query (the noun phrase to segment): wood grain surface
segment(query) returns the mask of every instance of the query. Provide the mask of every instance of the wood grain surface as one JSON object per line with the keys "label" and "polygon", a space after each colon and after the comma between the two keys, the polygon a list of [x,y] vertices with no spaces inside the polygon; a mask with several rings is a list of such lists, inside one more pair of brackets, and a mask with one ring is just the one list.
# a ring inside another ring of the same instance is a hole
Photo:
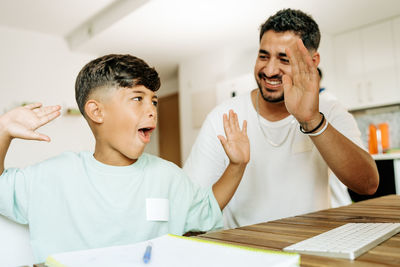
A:
{"label": "wood grain surface", "polygon": [[[212,232],[197,236],[197,238],[228,243],[272,250],[281,250],[285,247],[347,223],[356,222],[400,222],[400,195],[390,195],[355,203],[348,206],[311,213],[253,225],[227,230]],[[308,255],[301,255],[301,266],[400,266],[400,233],[399,233],[356,259],[352,261],[348,260]]]}

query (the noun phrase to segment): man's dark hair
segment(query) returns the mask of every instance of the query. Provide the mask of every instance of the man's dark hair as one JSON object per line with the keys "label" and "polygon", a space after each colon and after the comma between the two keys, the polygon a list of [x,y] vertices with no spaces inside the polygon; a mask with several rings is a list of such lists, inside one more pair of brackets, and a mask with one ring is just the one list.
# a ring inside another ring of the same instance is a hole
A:
{"label": "man's dark hair", "polygon": [[320,78],[321,80],[323,78],[323,74],[321,69],[318,67],[317,66],[317,70]]}
{"label": "man's dark hair", "polygon": [[75,83],[75,97],[80,111],[85,117],[84,106],[88,99],[89,95],[97,89],[104,88],[118,87],[131,88],[140,84],[153,91],[157,91],[160,86],[160,79],[155,69],[148,66],[146,62],[139,58],[129,55],[123,55],[111,54],[103,56],[92,61],[85,65],[79,73]]}
{"label": "man's dark hair", "polygon": [[266,22],[261,26],[260,33],[260,42],[265,32],[271,30],[275,32],[282,32],[291,31],[295,34],[301,38],[305,46],[309,50],[317,50],[319,46],[321,35],[317,24],[311,16],[299,10],[288,9],[284,9],[279,11],[274,15],[268,18]]}

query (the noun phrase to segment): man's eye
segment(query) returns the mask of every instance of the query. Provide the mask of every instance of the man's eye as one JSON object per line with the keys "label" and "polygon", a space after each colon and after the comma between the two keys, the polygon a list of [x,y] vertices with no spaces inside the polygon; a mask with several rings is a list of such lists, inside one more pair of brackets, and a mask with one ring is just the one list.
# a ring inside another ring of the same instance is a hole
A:
{"label": "man's eye", "polygon": [[285,63],[289,63],[289,59],[281,58],[281,61]]}

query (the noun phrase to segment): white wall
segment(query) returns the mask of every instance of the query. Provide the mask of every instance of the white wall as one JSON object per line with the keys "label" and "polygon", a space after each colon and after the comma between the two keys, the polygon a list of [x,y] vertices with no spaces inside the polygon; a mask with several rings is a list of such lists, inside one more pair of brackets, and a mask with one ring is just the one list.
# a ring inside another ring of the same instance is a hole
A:
{"label": "white wall", "polygon": [[[208,91],[216,89],[216,84],[224,81],[233,79],[246,74],[253,73],[254,66],[258,51],[258,44],[251,48],[224,48],[190,58],[180,63],[179,68],[180,120],[181,120],[181,139],[182,159],[185,161],[200,129],[193,127],[192,104],[192,95],[202,95],[198,93],[203,91],[209,97]],[[320,65],[324,73],[323,85],[327,88],[333,87],[334,75],[333,71],[332,44],[332,36],[323,33],[319,50],[321,54],[321,61]]]}
{"label": "white wall", "polygon": [[[64,111],[69,107],[76,107],[74,95],[74,87],[75,79],[80,69],[96,56],[72,53],[62,38],[39,33],[19,30],[4,27],[0,27],[1,42],[0,47],[0,82],[1,93],[0,104],[0,112],[2,113],[24,102],[41,102],[45,105],[61,104]],[[63,116],[43,127],[39,131],[49,135],[53,142],[48,143],[32,141],[13,140],[6,158],[6,167],[15,166],[20,167],[34,163],[67,150],[89,150],[93,148],[94,140],[86,123],[81,116]]]}

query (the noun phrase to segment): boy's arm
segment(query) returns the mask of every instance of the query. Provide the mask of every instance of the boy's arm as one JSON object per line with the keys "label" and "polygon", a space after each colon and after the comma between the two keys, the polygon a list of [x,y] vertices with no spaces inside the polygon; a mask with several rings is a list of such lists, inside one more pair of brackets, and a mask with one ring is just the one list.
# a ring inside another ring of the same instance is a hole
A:
{"label": "boy's arm", "polygon": [[60,105],[43,107],[41,103],[36,103],[16,108],[0,116],[0,176],[4,170],[4,163],[5,157],[12,139],[17,138],[25,139],[29,140],[50,141],[50,138],[46,135],[36,132],[35,130],[51,121],[60,115]]}
{"label": "boy's arm", "polygon": [[225,113],[223,116],[223,121],[226,138],[220,135],[218,137],[230,161],[225,171],[217,182],[212,187],[214,195],[219,205],[221,210],[228,204],[235,192],[241,180],[250,157],[250,146],[247,134],[247,122],[243,120],[243,126],[241,131],[239,124],[237,114],[230,110],[229,113],[229,118]]}

